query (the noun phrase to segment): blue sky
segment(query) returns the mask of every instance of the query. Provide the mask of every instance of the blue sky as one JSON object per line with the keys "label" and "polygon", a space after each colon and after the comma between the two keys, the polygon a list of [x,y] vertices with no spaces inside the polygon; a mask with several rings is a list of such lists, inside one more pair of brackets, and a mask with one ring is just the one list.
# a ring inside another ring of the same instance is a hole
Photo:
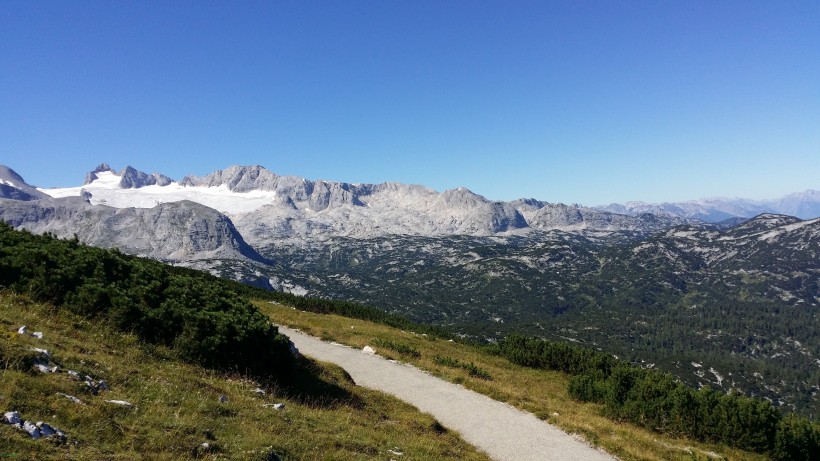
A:
{"label": "blue sky", "polygon": [[148,172],[158,171],[177,179],[187,174],[203,174],[235,164],[261,164],[275,172],[311,178],[373,183],[388,181],[422,184],[440,190],[463,186],[497,201],[529,196],[548,201],[592,205],[631,200],[668,201],[714,196],[769,198],[820,186],[820,2],[814,1],[484,1],[267,1],[263,2],[165,1],[64,1],[42,2],[3,0],[0,13],[0,159],[36,186],[79,185],[85,172],[104,161],[119,169],[129,164]]}

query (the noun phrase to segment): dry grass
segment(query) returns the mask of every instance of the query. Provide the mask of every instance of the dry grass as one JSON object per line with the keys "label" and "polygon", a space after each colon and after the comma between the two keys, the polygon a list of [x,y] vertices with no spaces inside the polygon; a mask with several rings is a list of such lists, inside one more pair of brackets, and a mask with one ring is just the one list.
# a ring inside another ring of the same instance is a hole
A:
{"label": "dry grass", "polygon": [[[170,350],[141,344],[134,336],[120,334],[105,327],[5,293],[0,293],[0,412],[17,410],[24,419],[47,422],[66,432],[69,442],[60,445],[50,440],[32,440],[27,434],[6,424],[0,424],[0,457],[11,459],[104,459],[109,460],[152,459],[264,459],[273,450],[285,460],[331,460],[390,459],[390,450],[403,452],[401,459],[447,459],[488,460],[456,435],[443,430],[433,418],[392,397],[353,385],[342,370],[332,365],[304,363],[302,382],[308,383],[307,388],[268,386],[263,397],[253,391],[259,384],[242,376],[214,372],[176,360]],[[30,368],[31,347],[48,349],[62,370],[74,370],[108,382],[111,389],[94,396],[83,385],[66,373],[42,374]],[[15,333],[19,325],[28,325],[32,331],[42,331],[46,337],[40,340]],[[194,449],[206,441],[215,450],[211,453],[197,453]],[[123,407],[104,402],[115,399],[130,401],[134,407]],[[60,392],[79,397],[83,403],[79,405],[56,393]],[[262,405],[274,403],[285,403],[283,411]],[[221,394],[228,398],[223,404],[218,400]]]}
{"label": "dry grass", "polygon": [[[526,368],[515,365],[503,358],[490,355],[475,347],[396,330],[386,326],[333,315],[320,315],[296,310],[290,307],[266,302],[256,302],[257,307],[270,316],[275,323],[298,329],[315,336],[360,348],[371,344],[380,355],[411,363],[440,377],[530,412],[568,432],[577,434],[623,460],[684,460],[705,459],[758,460],[767,459],[763,456],[729,448],[660,435],[625,423],[616,423],[601,415],[599,405],[574,401],[567,393],[568,376],[561,373]],[[481,379],[471,376],[466,369],[443,365],[441,358],[451,358],[463,363],[472,363],[492,376],[491,380]],[[418,352],[418,358],[412,354],[400,354],[389,348],[379,348],[373,344],[401,344]]]}

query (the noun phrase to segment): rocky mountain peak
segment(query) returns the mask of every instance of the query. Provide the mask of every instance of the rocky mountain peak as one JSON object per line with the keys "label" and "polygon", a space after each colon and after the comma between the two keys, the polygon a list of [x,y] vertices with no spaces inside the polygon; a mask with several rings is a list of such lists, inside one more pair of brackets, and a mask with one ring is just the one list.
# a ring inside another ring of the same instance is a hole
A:
{"label": "rocky mountain peak", "polygon": [[510,202],[514,207],[520,211],[534,211],[543,207],[547,204],[539,200],[532,198],[521,198]]}
{"label": "rocky mountain peak", "polygon": [[48,196],[27,183],[23,178],[12,169],[4,165],[0,165],[0,198],[6,198],[16,200],[21,200],[26,201],[47,198]]}
{"label": "rocky mountain peak", "polygon": [[93,170],[87,173],[83,184],[85,185],[89,184],[98,179],[97,173],[106,172],[110,172],[117,173],[106,163],[102,163]]}
{"label": "rocky mountain peak", "polygon": [[12,169],[5,165],[0,165],[0,180],[16,184],[20,184],[25,183],[24,179]]}
{"label": "rocky mountain peak", "polygon": [[150,185],[154,185],[165,186],[170,184],[174,181],[167,176],[157,173],[147,174],[136,169],[129,165],[118,174],[121,178],[119,184],[122,189],[138,188]]}
{"label": "rocky mountain peak", "polygon": [[438,201],[446,205],[467,208],[474,208],[483,204],[490,203],[486,198],[473,192],[465,187],[461,187],[447,190],[440,194]]}
{"label": "rocky mountain peak", "polygon": [[208,175],[200,177],[194,176],[186,176],[179,184],[186,186],[217,187],[224,185],[230,190],[234,192],[247,192],[253,190],[275,190],[278,175],[259,165],[246,166],[234,165],[222,170],[218,170]]}

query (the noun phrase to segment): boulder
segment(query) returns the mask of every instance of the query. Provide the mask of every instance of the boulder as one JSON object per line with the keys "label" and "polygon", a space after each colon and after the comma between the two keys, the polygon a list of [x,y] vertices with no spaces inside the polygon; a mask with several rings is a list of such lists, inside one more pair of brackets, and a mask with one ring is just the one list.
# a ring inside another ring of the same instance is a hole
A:
{"label": "boulder", "polygon": [[30,435],[32,439],[38,439],[41,437],[41,433],[40,429],[36,424],[29,421],[24,421],[21,427],[26,432]]}
{"label": "boulder", "polygon": [[10,411],[12,412],[8,412],[4,413],[4,421],[9,424],[15,425],[19,425],[22,421],[20,415],[17,411]]}

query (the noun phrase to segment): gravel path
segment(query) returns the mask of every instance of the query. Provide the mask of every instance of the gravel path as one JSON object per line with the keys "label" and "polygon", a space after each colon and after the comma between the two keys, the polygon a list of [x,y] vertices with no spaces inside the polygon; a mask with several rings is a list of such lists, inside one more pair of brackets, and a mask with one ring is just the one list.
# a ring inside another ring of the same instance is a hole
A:
{"label": "gravel path", "polygon": [[616,459],[600,450],[596,449],[527,413],[455,384],[444,381],[414,367],[389,361],[379,356],[368,354],[346,346],[324,342],[319,339],[285,327],[279,327],[280,331],[288,336],[303,354],[319,360],[334,363],[345,369],[358,385],[389,393],[431,415],[444,426],[460,433],[463,439],[485,452],[494,460],[501,461],[587,460],[591,461]]}

